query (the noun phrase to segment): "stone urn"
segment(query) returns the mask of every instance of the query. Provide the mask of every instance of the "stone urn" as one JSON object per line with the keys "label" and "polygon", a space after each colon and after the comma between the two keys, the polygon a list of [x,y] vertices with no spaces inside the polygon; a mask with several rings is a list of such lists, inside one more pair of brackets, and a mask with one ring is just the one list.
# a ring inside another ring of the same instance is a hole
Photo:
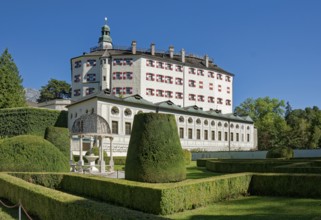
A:
{"label": "stone urn", "polygon": [[100,171],[95,167],[95,161],[100,157],[93,154],[89,154],[91,155],[86,155],[85,157],[87,160],[90,166],[90,172],[96,172]]}

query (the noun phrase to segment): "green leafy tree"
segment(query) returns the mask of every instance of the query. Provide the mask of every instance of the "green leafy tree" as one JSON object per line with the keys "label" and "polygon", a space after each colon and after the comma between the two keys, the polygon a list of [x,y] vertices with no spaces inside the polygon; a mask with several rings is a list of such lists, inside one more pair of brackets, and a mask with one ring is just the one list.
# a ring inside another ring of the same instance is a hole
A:
{"label": "green leafy tree", "polygon": [[20,75],[17,67],[11,55],[8,51],[8,49],[6,49],[0,57],[0,108],[8,108],[21,107],[26,106],[24,89],[22,85],[22,79]]}
{"label": "green leafy tree", "polygon": [[51,100],[58,99],[70,98],[71,86],[65,81],[58,80],[54,79],[50,79],[47,85],[43,86],[42,87],[40,91],[40,96],[38,100],[38,102],[42,102]]}
{"label": "green leafy tree", "polygon": [[285,111],[285,104],[283,100],[279,100],[275,98],[266,97],[254,99],[250,98],[247,99],[237,107],[236,106],[235,112],[240,115],[249,115],[253,119],[255,127],[258,129],[258,146],[260,150],[265,150],[273,147],[277,147],[285,145],[287,141],[287,136],[289,129],[283,116]]}

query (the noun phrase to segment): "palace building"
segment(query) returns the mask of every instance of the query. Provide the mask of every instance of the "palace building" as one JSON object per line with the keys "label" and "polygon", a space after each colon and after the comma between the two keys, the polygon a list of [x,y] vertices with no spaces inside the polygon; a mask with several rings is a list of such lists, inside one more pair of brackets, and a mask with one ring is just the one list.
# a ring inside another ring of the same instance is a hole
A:
{"label": "palace building", "polygon": [[[175,52],[174,47],[170,46],[167,51],[157,50],[152,43],[149,49],[138,49],[136,40],[128,47],[113,46],[109,25],[105,24],[102,28],[97,47],[91,48],[90,52],[71,59],[72,104],[68,106],[70,128],[75,120],[84,114],[96,113],[106,119],[110,124],[114,138],[114,149],[115,155],[125,155],[128,147],[134,115],[143,112],[156,112],[174,114],[177,120],[178,130],[183,148],[209,151],[252,150],[256,149],[256,130],[250,117],[239,117],[232,113],[233,95],[233,74],[221,68],[207,55],[202,57],[187,53],[182,48],[179,53]],[[109,152],[107,144],[105,151]]]}

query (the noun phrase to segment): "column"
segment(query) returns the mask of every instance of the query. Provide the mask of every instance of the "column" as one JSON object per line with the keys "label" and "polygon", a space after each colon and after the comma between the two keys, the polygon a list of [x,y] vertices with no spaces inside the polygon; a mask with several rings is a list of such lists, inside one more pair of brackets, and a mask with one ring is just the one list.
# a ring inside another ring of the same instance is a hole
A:
{"label": "column", "polygon": [[103,150],[103,138],[104,137],[100,136],[100,153],[101,157],[100,164],[100,171],[101,173],[105,173],[105,165]]}
{"label": "column", "polygon": [[113,138],[110,138],[110,160],[109,164],[110,166],[110,170],[111,172],[114,171],[114,164],[113,157],[112,148],[112,144]]}
{"label": "column", "polygon": [[79,135],[79,155],[80,153],[79,158],[78,165],[84,166],[82,165],[84,165],[83,156],[83,139],[82,135]]}

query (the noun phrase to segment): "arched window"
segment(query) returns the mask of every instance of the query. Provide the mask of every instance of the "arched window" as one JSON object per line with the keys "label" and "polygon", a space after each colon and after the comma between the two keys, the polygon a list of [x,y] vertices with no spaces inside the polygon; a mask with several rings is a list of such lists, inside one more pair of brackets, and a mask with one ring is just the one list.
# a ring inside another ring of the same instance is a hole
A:
{"label": "arched window", "polygon": [[179,122],[182,123],[184,122],[184,117],[182,116],[179,117]]}
{"label": "arched window", "polygon": [[211,126],[215,126],[215,121],[213,119],[211,122]]}
{"label": "arched window", "polygon": [[234,128],[234,124],[230,124],[230,128]]}
{"label": "arched window", "polygon": [[250,130],[250,128],[251,127],[247,126],[247,130]]}
{"label": "arched window", "polygon": [[200,125],[201,124],[201,120],[199,118],[196,120],[196,124]]}
{"label": "arched window", "polygon": [[118,115],[119,113],[119,107],[118,109],[115,105],[113,108],[112,106],[111,113],[114,115]]}
{"label": "arched window", "polygon": [[124,115],[127,116],[131,116],[132,115],[132,111],[128,108],[126,108],[124,112]]}
{"label": "arched window", "polygon": [[218,124],[218,127],[221,127],[222,125],[222,123],[220,121]]}
{"label": "arched window", "polygon": [[194,122],[193,121],[193,120],[190,116],[188,119],[189,124],[190,123]]}
{"label": "arched window", "polygon": [[229,126],[228,125],[226,122],[224,125],[225,128]]}
{"label": "arched window", "polygon": [[237,129],[239,129],[239,125],[237,123],[236,128]]}
{"label": "arched window", "polygon": [[204,120],[204,125],[208,125],[208,120]]}

